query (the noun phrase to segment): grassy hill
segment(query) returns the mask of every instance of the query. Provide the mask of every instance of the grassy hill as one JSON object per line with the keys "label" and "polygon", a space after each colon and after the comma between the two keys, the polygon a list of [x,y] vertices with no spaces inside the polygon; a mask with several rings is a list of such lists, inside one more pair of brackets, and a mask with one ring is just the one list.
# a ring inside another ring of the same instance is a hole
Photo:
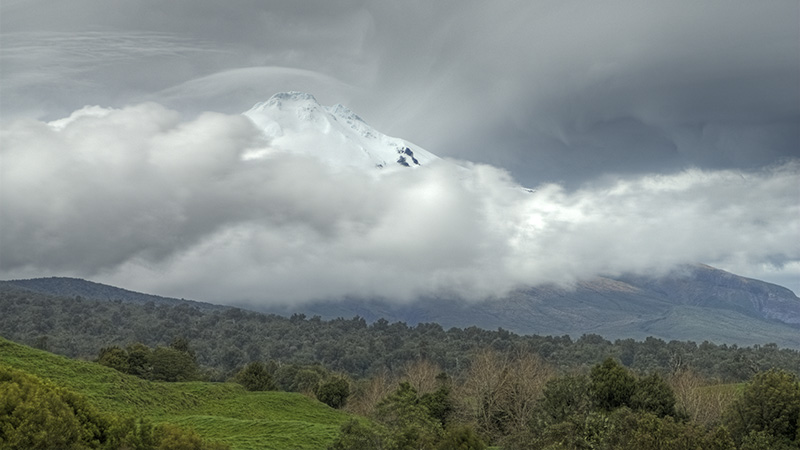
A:
{"label": "grassy hill", "polygon": [[94,363],[70,359],[28,347],[0,338],[0,364],[30,373],[82,394],[101,411],[145,417],[157,423],[167,422],[194,429],[203,437],[227,443],[234,449],[324,449],[338,434],[340,425],[352,417],[348,414],[331,408],[315,400],[299,394],[280,392],[247,392],[238,384],[197,382],[181,383],[149,382]]}

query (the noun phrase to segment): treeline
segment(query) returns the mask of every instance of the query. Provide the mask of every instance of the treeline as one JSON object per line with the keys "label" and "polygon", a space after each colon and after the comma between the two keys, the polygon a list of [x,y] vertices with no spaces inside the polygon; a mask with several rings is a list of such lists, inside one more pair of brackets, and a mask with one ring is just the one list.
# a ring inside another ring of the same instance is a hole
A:
{"label": "treeline", "polygon": [[[246,389],[252,391],[264,391],[277,390],[313,395],[319,400],[334,408],[342,408],[350,395],[350,378],[332,372],[318,364],[313,365],[279,364],[275,361],[265,363],[254,361],[237,370],[229,380],[240,384]],[[124,348],[115,345],[101,348],[95,362],[129,375],[133,375],[146,380],[172,382],[199,381],[210,381],[209,370],[198,365],[194,352],[186,339],[178,338],[167,347],[161,346],[152,348],[140,343],[135,343]]]}
{"label": "treeline", "polygon": [[253,361],[274,361],[281,365],[293,364],[306,366],[321,364],[331,371],[345,373],[356,380],[387,371],[396,373],[415,360],[429,360],[449,374],[458,375],[470,369],[477,350],[487,348],[506,354],[522,351],[534,354],[556,369],[587,368],[613,356],[626,367],[637,372],[675,373],[687,369],[703,377],[729,382],[747,381],[753,374],[776,367],[800,374],[800,350],[780,348],[772,344],[750,347],[702,342],[665,341],[653,338],[609,341],[597,335],[587,335],[574,339],[568,336],[521,336],[501,329],[492,331],[472,327],[444,329],[437,324],[421,324],[411,327],[402,322],[390,323],[382,319],[369,325],[363,318],[324,320],[297,315],[288,318],[232,308],[212,311],[198,309],[185,304],[173,306],[54,297],[20,290],[0,292],[0,336],[70,357],[95,359],[101,348],[115,346],[122,348],[139,343],[151,348],[166,347],[177,339],[186,339],[190,344],[197,364],[205,369],[204,375],[211,380],[227,380],[240,368]]}
{"label": "treeline", "polygon": [[534,355],[510,356],[487,350],[479,353],[469,371],[453,380],[428,361],[419,361],[409,366],[400,379],[389,382],[381,375],[359,383],[351,405],[351,410],[373,419],[372,423],[351,422],[343,426],[341,435],[330,449],[483,449],[487,443],[506,449],[531,450],[557,449],[724,450],[787,450],[800,448],[800,379],[789,371],[773,369],[756,374],[745,385],[721,385],[712,383],[687,370],[664,377],[657,373],[633,373],[611,357],[585,371],[559,372]]}

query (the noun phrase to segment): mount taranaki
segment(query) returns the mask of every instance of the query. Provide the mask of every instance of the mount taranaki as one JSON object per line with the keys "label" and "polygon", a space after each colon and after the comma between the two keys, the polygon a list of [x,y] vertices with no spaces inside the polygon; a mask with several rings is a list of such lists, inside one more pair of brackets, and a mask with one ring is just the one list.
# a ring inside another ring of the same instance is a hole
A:
{"label": "mount taranaki", "polygon": [[[244,308],[285,315],[300,313],[328,318],[360,316],[371,322],[380,319],[405,322],[411,325],[424,322],[436,322],[446,328],[475,326],[487,329],[501,328],[523,334],[578,336],[591,333],[611,339],[622,338],[644,339],[649,336],[670,340],[708,341],[744,345],[774,343],[787,347],[800,348],[800,299],[790,290],[770,283],[742,277],[702,264],[680,265],[664,276],[627,275],[584,280],[569,288],[554,284],[518,288],[507,295],[475,301],[466,301],[455,296],[429,296],[402,303],[376,298],[349,298],[288,306],[239,304]],[[309,94],[291,92],[276,95],[267,101],[256,105],[244,114],[258,126],[270,143],[270,148],[248,156],[252,158],[269,158],[269,152],[294,152],[317,158],[335,168],[362,169],[375,176],[407,170],[419,170],[439,158],[430,152],[402,139],[387,136],[370,127],[357,115],[343,106],[323,107]],[[142,294],[74,278],[38,278],[0,282],[0,287],[11,287],[60,296],[141,302],[181,302],[179,300]],[[219,303],[231,304],[235,299],[218,298]],[[211,306],[193,301],[192,306],[204,308]],[[319,142],[325,142],[325,151],[320,153]]]}

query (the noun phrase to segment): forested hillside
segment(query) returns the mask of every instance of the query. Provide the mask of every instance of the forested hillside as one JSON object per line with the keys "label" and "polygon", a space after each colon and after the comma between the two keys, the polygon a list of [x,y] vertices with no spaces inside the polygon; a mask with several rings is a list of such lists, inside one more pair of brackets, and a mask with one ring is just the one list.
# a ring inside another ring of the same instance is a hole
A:
{"label": "forested hillside", "polygon": [[[89,400],[110,414],[130,414],[145,407],[156,422],[166,421],[188,427],[185,431],[152,429],[152,437],[168,431],[188,440],[206,438],[232,444],[234,448],[284,448],[290,442],[305,442],[302,448],[399,450],[409,448],[440,450],[455,448],[480,450],[491,444],[504,449],[598,448],[681,449],[711,448],[723,450],[797,449],[800,414],[800,351],[773,345],[746,347],[654,339],[610,341],[592,333],[581,337],[520,335],[501,329],[490,331],[474,327],[445,329],[436,323],[411,325],[379,319],[370,325],[362,318],[324,320],[297,314],[289,318],[232,308],[200,308],[188,302],[134,302],[51,296],[0,284],[0,336],[65,355],[101,362],[75,371],[72,363],[6,343],[0,346],[0,363],[59,381],[65,387],[87,393]],[[234,381],[251,391],[294,391],[361,417],[318,415],[315,438],[297,428],[277,429],[274,425],[290,398],[265,395],[257,409],[243,405],[242,389],[207,381]],[[4,439],[27,439],[13,413],[0,417],[11,434],[0,435],[0,449]],[[3,390],[40,382],[10,371],[0,383]],[[26,411],[29,399],[15,397],[13,411]],[[255,426],[260,431],[258,439],[242,434]],[[88,448],[108,448],[112,441],[99,441]],[[152,399],[153,390],[161,392],[163,402]],[[111,386],[108,380],[122,380],[124,385]]]}
{"label": "forested hillside", "polygon": [[631,339],[610,341],[596,335],[585,335],[576,339],[565,336],[522,336],[501,329],[490,331],[474,327],[445,329],[434,323],[423,323],[412,327],[400,322],[390,323],[382,319],[370,324],[361,318],[325,320],[297,315],[288,318],[233,308],[202,310],[185,303],[176,305],[93,300],[48,296],[5,286],[0,292],[0,336],[71,357],[95,359],[101,348],[116,345],[122,348],[138,342],[152,347],[169,345],[178,338],[186,339],[210,379],[224,380],[248,362],[272,360],[284,364],[322,364],[330,370],[343,372],[355,377],[398,371],[410,362],[421,359],[432,361],[449,373],[458,374],[468,369],[476,351],[488,348],[504,353],[522,352],[535,354],[556,368],[588,367],[610,357],[618,358],[626,367],[643,372],[655,370],[664,373],[689,368],[704,376],[730,381],[743,381],[759,371],[778,366],[800,374],[800,351],[771,345],[741,347],[689,341],[665,341],[653,338],[637,341]]}
{"label": "forested hillside", "polygon": [[[148,450],[219,449],[270,449],[295,448],[345,450],[463,449],[484,450],[487,443],[508,450],[585,449],[693,450],[698,448],[722,450],[792,450],[800,447],[800,380],[795,373],[776,369],[755,373],[746,384],[730,385],[709,381],[686,369],[664,376],[656,372],[636,373],[610,357],[589,368],[561,372],[533,354],[506,355],[488,348],[477,352],[468,370],[453,378],[429,361],[419,360],[406,366],[397,378],[385,373],[360,380],[339,379],[345,390],[336,405],[362,417],[348,416],[300,395],[275,392],[250,392],[229,383],[153,383],[93,363],[73,361],[0,339],[0,448],[75,448]],[[246,368],[234,378],[250,390],[275,390],[269,382],[258,386],[247,382]],[[267,382],[277,373],[275,367],[259,369]],[[313,389],[317,398],[325,397],[325,382]],[[350,396],[348,384],[356,388]]]}

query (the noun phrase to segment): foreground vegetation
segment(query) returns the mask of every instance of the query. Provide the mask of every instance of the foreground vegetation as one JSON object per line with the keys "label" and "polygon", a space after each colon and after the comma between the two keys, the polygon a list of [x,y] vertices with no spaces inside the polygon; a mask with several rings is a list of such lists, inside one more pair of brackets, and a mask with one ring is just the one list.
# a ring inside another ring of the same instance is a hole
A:
{"label": "foreground vegetation", "polygon": [[489,349],[478,352],[463,375],[453,379],[428,359],[408,364],[397,377],[387,372],[358,380],[346,379],[347,393],[337,405],[350,411],[351,415],[324,405],[305,395],[273,391],[278,368],[270,364],[250,363],[233,378],[241,384],[198,382],[152,382],[94,363],[71,360],[0,339],[0,448],[82,448],[189,449],[253,448],[408,449],[484,449],[488,443],[506,449],[714,449],[739,450],[800,448],[800,381],[795,373],[777,369],[757,373],[747,383],[723,384],[684,370],[665,377],[657,373],[634,373],[611,357],[587,370],[561,371],[531,353],[505,354]]}
{"label": "foreground vegetation", "polygon": [[[75,448],[211,448],[228,445],[233,448],[380,449],[482,449],[489,445],[506,449],[800,449],[800,352],[771,345],[744,347],[653,339],[608,341],[599,336],[521,336],[502,330],[448,329],[435,324],[408,325],[380,320],[370,325],[360,318],[325,321],[298,315],[286,318],[229,308],[200,309],[189,304],[142,304],[53,297],[22,291],[0,291],[0,334],[40,348],[98,363],[72,360],[0,339],[0,390],[0,443],[10,448],[34,441],[11,441],[10,435],[23,429],[25,413],[48,407],[69,420],[52,422],[75,431],[52,435],[77,437]],[[42,398],[57,399],[44,405]]]}
{"label": "foreground vegetation", "polygon": [[[4,389],[11,389],[11,378],[23,380],[23,384],[43,384],[50,390],[60,390],[72,399],[76,394],[99,415],[113,422],[137,424],[137,431],[143,424],[154,424],[156,430],[172,430],[179,429],[196,438],[228,445],[234,449],[324,449],[339,433],[339,427],[348,421],[350,416],[300,394],[280,392],[248,392],[238,384],[200,382],[168,383],[143,380],[94,363],[73,360],[33,349],[0,339],[0,365],[7,374],[0,382]],[[11,408],[5,390],[0,397],[0,417]],[[200,448],[193,445],[162,448]],[[59,445],[45,445],[38,448],[58,448]],[[5,442],[6,448],[26,448],[11,445]],[[161,448],[144,446],[135,448]],[[4,415],[0,421],[7,420]]]}

